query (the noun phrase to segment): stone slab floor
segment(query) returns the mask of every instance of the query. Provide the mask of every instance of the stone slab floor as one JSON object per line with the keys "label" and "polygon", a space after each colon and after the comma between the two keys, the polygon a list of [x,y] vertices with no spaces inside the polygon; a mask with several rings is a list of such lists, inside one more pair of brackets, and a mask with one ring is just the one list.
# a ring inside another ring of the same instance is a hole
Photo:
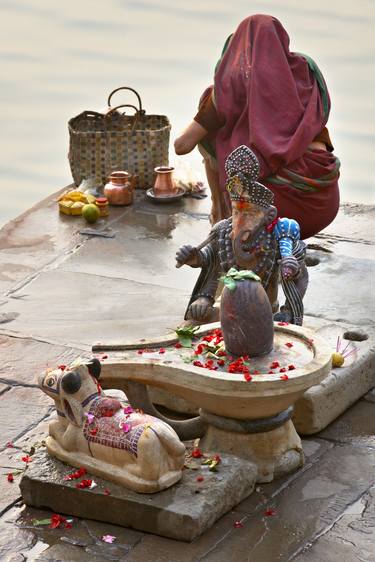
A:
{"label": "stone slab floor", "polygon": [[[31,456],[46,435],[52,405],[36,387],[34,378],[45,367],[66,364],[80,354],[89,355],[92,343],[120,341],[164,334],[180,323],[197,271],[174,268],[173,256],[179,245],[185,243],[197,244],[207,236],[209,202],[187,199],[180,204],[156,207],[139,196],[132,208],[113,209],[109,219],[94,225],[94,230],[115,236],[111,238],[82,235],[79,231],[85,227],[81,218],[58,217],[54,195],[4,227],[0,234],[0,416],[2,430],[0,442],[0,560],[10,562],[29,560],[51,561],[204,562],[267,562],[295,560],[299,562],[374,562],[375,555],[375,399],[372,391],[322,432],[304,440],[306,463],[303,469],[286,479],[258,487],[250,497],[220,519],[208,532],[189,544],[92,521],[74,519],[72,529],[50,529],[46,526],[35,527],[32,521],[49,518],[52,513],[23,507],[18,486],[20,475],[15,475],[12,483],[7,481],[7,474],[26,467],[22,457]],[[375,208],[344,204],[335,223],[319,236],[309,241],[311,286],[306,299],[306,311],[310,316],[354,325],[363,331],[373,329],[375,308],[372,290],[375,265],[373,224]],[[102,542],[101,537],[107,534],[117,537],[113,545]]]}

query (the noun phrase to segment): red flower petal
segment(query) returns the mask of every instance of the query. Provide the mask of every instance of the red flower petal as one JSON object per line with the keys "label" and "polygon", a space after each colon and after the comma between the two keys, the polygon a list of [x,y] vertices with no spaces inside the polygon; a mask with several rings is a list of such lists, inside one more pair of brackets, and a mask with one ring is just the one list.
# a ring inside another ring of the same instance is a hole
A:
{"label": "red flower petal", "polygon": [[221,359],[219,360],[217,361],[219,362],[217,362],[219,366],[224,366],[225,364],[225,360]]}
{"label": "red flower petal", "polygon": [[165,353],[165,349],[164,348],[160,348],[158,352],[160,353],[158,354],[164,354]]}
{"label": "red flower petal", "polygon": [[242,522],[240,521],[235,521],[233,525],[236,528],[242,528],[244,526]]}
{"label": "red flower petal", "polygon": [[292,348],[293,347],[293,343],[292,342],[288,342],[284,344],[286,345],[285,346],[289,347],[287,348]]}
{"label": "red flower petal", "polygon": [[7,481],[11,483],[15,482],[14,481],[14,477],[12,473],[8,473],[7,476]]}
{"label": "red flower petal", "polygon": [[244,377],[247,382],[250,382],[252,380],[252,376],[248,373],[246,373],[245,372]]}
{"label": "red flower petal", "polygon": [[289,365],[288,368],[288,370],[294,370],[297,368],[293,365]]}
{"label": "red flower petal", "polygon": [[192,450],[191,456],[194,458],[201,458],[203,456],[202,453],[199,448],[196,448]]}
{"label": "red flower petal", "polygon": [[281,326],[286,326],[290,324],[287,322],[278,322],[278,325]]}
{"label": "red flower petal", "polygon": [[280,376],[280,379],[285,381],[289,380],[289,378],[287,374],[284,374]]}
{"label": "red flower petal", "polygon": [[32,462],[32,458],[28,455],[26,455],[20,459],[27,464],[31,462]]}
{"label": "red flower petal", "polygon": [[274,369],[280,367],[280,365],[278,361],[273,361],[270,366],[270,369]]}
{"label": "red flower petal", "polygon": [[204,477],[200,475],[196,477],[196,479],[198,482],[202,482],[204,481]]}
{"label": "red flower petal", "polygon": [[92,480],[90,479],[85,479],[78,483],[76,484],[76,488],[82,489],[89,488],[90,488],[92,484]]}
{"label": "red flower petal", "polygon": [[279,371],[281,373],[282,373],[286,372],[286,368],[282,367],[284,368],[280,368]]}
{"label": "red flower petal", "polygon": [[178,349],[182,348],[182,344],[179,342],[178,342],[173,346]]}
{"label": "red flower petal", "polygon": [[107,359],[108,357],[108,355],[102,355],[101,358],[103,360]]}
{"label": "red flower petal", "polygon": [[274,509],[270,508],[268,508],[264,513],[264,515],[268,516],[272,516],[276,515],[276,511]]}
{"label": "red flower petal", "polygon": [[105,488],[107,489],[104,489],[104,494],[106,495],[110,495],[110,493],[111,493],[109,489]]}
{"label": "red flower petal", "polygon": [[144,351],[143,349],[139,349],[138,351],[137,349],[137,354],[142,355]]}
{"label": "red flower petal", "polygon": [[60,370],[64,371],[66,369],[66,365],[59,365],[57,368]]}

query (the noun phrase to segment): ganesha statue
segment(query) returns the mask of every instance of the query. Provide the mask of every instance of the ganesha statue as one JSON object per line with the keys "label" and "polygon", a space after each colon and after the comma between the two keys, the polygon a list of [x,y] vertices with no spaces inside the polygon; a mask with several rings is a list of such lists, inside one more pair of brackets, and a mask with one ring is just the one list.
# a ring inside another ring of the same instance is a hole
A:
{"label": "ganesha statue", "polygon": [[[259,176],[259,163],[254,153],[247,146],[243,145],[233,151],[227,158],[225,167],[227,176],[226,188],[230,195],[232,207],[232,216],[215,224],[206,240],[196,248],[189,245],[181,246],[176,255],[177,267],[187,264],[202,269],[193,291],[185,316],[185,320],[199,323],[210,322],[218,320],[217,310],[214,306],[220,276],[234,268],[238,270],[251,270],[260,280],[270,302],[275,320],[301,325],[303,321],[303,300],[308,282],[308,275],[305,263],[306,245],[300,238],[300,227],[294,219],[278,217],[277,209],[273,204],[273,192],[257,181]],[[278,301],[277,297],[279,276],[286,300],[285,304],[278,313]]]}
{"label": "ganesha statue", "polygon": [[49,454],[75,467],[83,467],[91,473],[141,493],[152,493],[165,489],[180,480],[184,463],[185,447],[173,429],[166,423],[156,418],[135,410],[127,403],[105,395],[100,388],[99,381],[101,368],[100,361],[95,358],[86,362],[78,360],[67,367],[62,366],[54,370],[48,370],[39,376],[39,386],[55,403],[57,418],[50,423],[46,446]]}

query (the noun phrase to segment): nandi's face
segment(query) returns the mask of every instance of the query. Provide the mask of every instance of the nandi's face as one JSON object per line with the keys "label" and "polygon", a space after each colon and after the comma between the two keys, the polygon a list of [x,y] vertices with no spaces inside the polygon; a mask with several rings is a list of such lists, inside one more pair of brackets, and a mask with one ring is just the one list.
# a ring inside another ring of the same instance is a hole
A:
{"label": "nandi's face", "polygon": [[81,425],[84,418],[84,408],[98,393],[97,379],[99,378],[101,367],[98,359],[93,359],[86,363],[81,363],[77,362],[64,369],[58,369],[44,373],[39,376],[38,383],[41,389],[50,397],[55,400],[57,410],[63,414],[75,425]]}

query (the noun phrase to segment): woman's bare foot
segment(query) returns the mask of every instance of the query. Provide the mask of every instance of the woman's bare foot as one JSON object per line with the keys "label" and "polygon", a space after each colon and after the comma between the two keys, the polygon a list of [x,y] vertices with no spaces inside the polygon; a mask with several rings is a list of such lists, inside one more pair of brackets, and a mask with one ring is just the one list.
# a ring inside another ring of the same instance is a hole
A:
{"label": "woman's bare foot", "polygon": [[196,121],[192,121],[188,127],[184,131],[181,136],[176,139],[174,145],[175,151],[177,155],[182,155],[187,154],[193,150],[200,140],[204,138],[207,134],[207,130],[198,123]]}

